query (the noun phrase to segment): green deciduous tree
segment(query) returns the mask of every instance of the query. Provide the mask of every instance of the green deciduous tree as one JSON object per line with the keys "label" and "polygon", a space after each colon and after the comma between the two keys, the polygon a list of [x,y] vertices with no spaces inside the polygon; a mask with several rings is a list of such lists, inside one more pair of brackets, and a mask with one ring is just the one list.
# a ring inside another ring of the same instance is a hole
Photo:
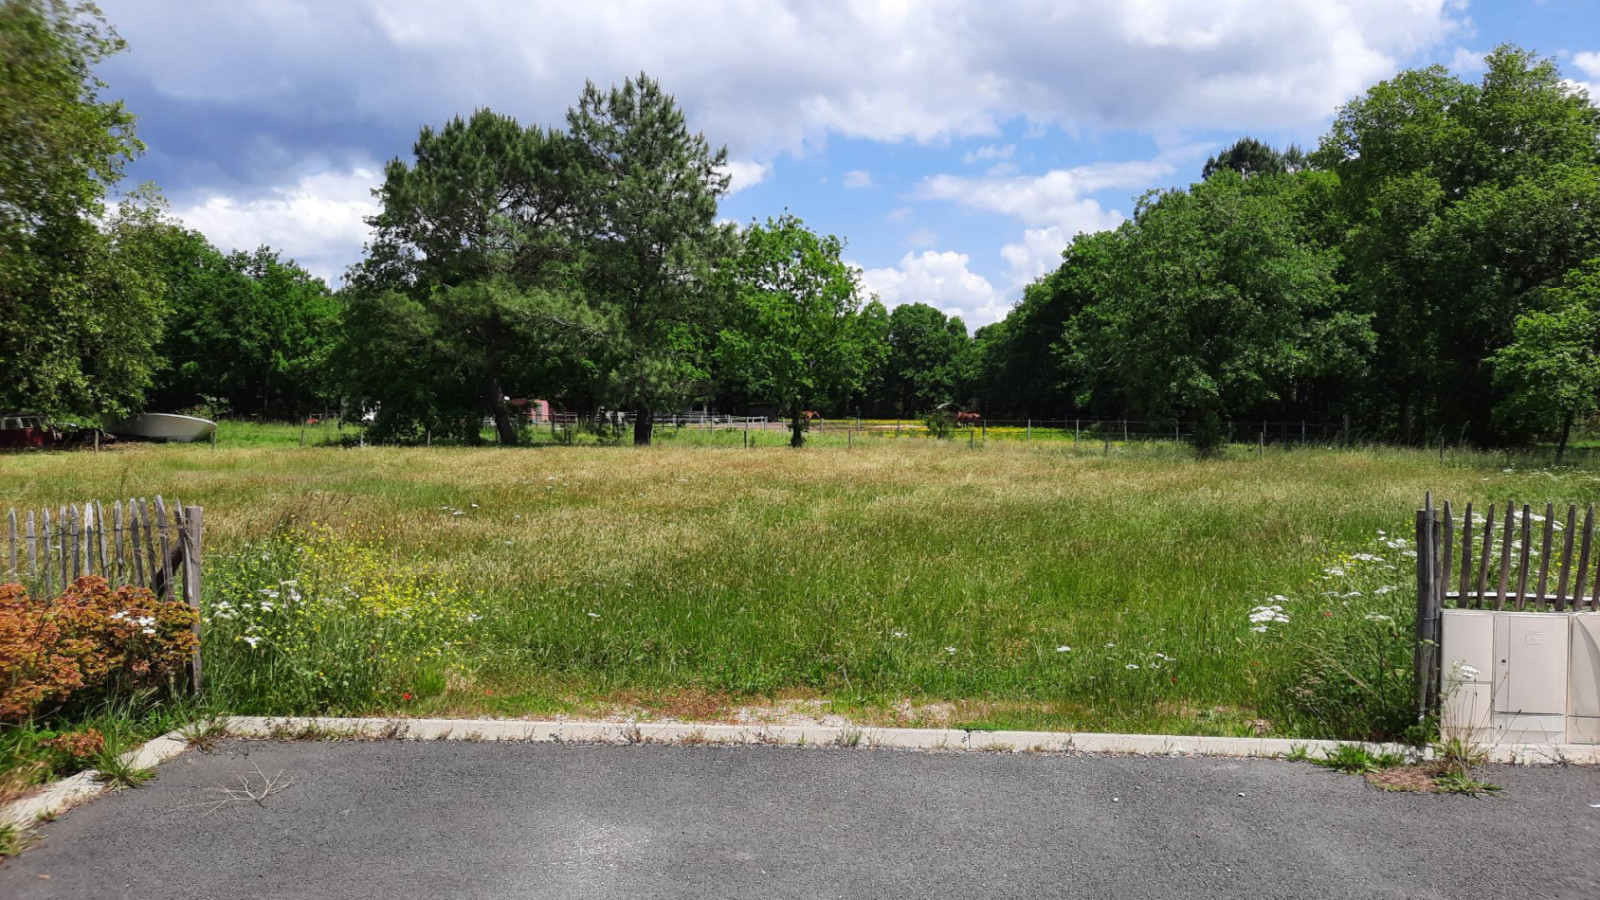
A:
{"label": "green deciduous tree", "polygon": [[1500,47],[1486,59],[1487,70],[1480,84],[1465,83],[1440,66],[1406,72],[1375,86],[1341,110],[1315,161],[1340,176],[1339,216],[1350,225],[1343,247],[1352,307],[1373,313],[1378,339],[1365,417],[1393,435],[1414,441],[1433,433],[1467,430],[1483,441],[1494,440],[1492,411],[1497,399],[1487,359],[1511,341],[1516,321],[1537,305],[1537,295],[1600,248],[1600,112],[1562,80],[1554,63],[1513,47]]}
{"label": "green deciduous tree", "polygon": [[455,118],[442,129],[423,128],[414,148],[415,162],[390,161],[379,194],[383,211],[370,221],[376,232],[367,257],[351,274],[349,318],[337,360],[341,380],[356,399],[380,404],[379,425],[397,436],[419,437],[425,428],[477,442],[479,419],[490,416],[502,444],[518,440],[506,399],[511,393],[548,392],[561,386],[552,380],[601,328],[598,320],[576,297],[573,289],[574,145],[563,135],[482,109],[467,119]]}
{"label": "green deciduous tree", "polygon": [[1342,309],[1336,278],[1337,251],[1312,240],[1301,212],[1326,177],[1315,173],[1255,177],[1247,181],[1229,170],[1184,190],[1147,195],[1121,230],[1103,293],[1067,324],[1063,353],[1087,404],[1110,398],[1129,412],[1149,418],[1193,420],[1195,445],[1204,452],[1224,438],[1222,421],[1283,397],[1299,381],[1357,368],[1369,337],[1365,317]]}
{"label": "green deciduous tree", "polygon": [[1491,359],[1495,383],[1504,393],[1494,413],[1513,432],[1552,432],[1558,435],[1556,462],[1561,463],[1576,419],[1593,415],[1600,407],[1600,260],[1594,260],[1569,274],[1562,285],[1546,292],[1546,308],[1527,313],[1516,321],[1512,342],[1498,350]]}
{"label": "green deciduous tree", "polygon": [[636,412],[634,443],[649,444],[656,410],[684,402],[707,386],[709,346],[721,300],[715,270],[731,251],[733,230],[716,224],[717,202],[728,188],[725,148],[712,148],[703,135],[690,131],[674,99],[654,80],[643,74],[605,92],[590,83],[568,116],[569,130],[578,150],[580,226],[585,258],[583,282],[588,299],[604,313],[609,329],[601,368],[607,375],[607,394]]}
{"label": "green deciduous tree", "polygon": [[959,317],[947,316],[938,309],[923,303],[908,303],[897,306],[889,313],[887,338],[889,347],[879,391],[881,405],[903,416],[914,416],[958,399],[956,395],[971,358],[967,355],[970,341],[965,324]]}
{"label": "green deciduous tree", "polygon": [[96,63],[124,47],[93,6],[52,0],[8,0],[0,5],[0,407],[86,415],[122,412],[138,404],[151,376],[162,319],[162,285],[151,276],[145,237],[162,215],[152,189],[139,192],[103,223],[106,193],[119,182],[124,164],[143,150],[133,131],[134,119],[119,102],[103,100],[104,85],[92,72]]}
{"label": "green deciduous tree", "polygon": [[740,248],[726,269],[732,303],[729,326],[721,331],[716,352],[717,360],[750,395],[777,401],[791,420],[791,446],[804,444],[805,412],[823,402],[858,394],[884,348],[873,322],[862,318],[857,270],[842,261],[843,241],[811,231],[796,217],[786,214],[763,225],[753,225],[743,233]]}
{"label": "green deciduous tree", "polygon": [[332,345],[339,335],[341,305],[324,282],[265,246],[252,253],[222,254],[198,233],[173,226],[158,240],[159,274],[166,287],[170,311],[159,353],[164,361],[151,394],[152,403],[162,408],[186,408],[212,399],[233,413],[273,417],[295,416],[335,399],[327,370]]}

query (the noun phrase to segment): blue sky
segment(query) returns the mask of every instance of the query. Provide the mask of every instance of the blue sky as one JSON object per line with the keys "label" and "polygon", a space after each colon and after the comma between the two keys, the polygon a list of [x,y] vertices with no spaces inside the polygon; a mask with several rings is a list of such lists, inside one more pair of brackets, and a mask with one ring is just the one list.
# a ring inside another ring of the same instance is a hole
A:
{"label": "blue sky", "polygon": [[102,9],[131,46],[100,72],[137,115],[149,151],[128,174],[160,184],[179,216],[226,249],[269,244],[334,282],[360,254],[378,172],[389,157],[407,157],[418,128],[485,105],[528,122],[558,124],[588,78],[607,85],[643,69],[676,95],[695,126],[729,149],[735,191],[723,201],[723,216],[742,222],[791,210],[814,227],[844,236],[866,286],[891,305],[920,300],[961,315],[974,329],[1004,316],[1027,282],[1052,268],[1073,233],[1115,226],[1145,190],[1193,182],[1207,156],[1241,134],[1311,146],[1341,103],[1401,68],[1437,62],[1474,77],[1485,51],[1511,41],[1556,58],[1568,78],[1600,96],[1600,0],[1076,0],[889,0],[848,3],[708,0],[568,3],[476,0],[101,0]]}

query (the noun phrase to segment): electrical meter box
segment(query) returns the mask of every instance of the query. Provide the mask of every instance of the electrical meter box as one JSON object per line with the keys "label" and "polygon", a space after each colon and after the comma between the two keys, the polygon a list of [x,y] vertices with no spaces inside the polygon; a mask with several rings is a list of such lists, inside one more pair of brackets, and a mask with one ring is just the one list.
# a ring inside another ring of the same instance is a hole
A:
{"label": "electrical meter box", "polygon": [[1565,715],[1567,710],[1569,649],[1569,616],[1545,613],[1500,613],[1495,614],[1494,712],[1528,715]]}
{"label": "electrical meter box", "polygon": [[1472,740],[1511,743],[1600,743],[1600,614],[1589,612],[1534,612],[1444,609],[1441,624],[1441,677],[1443,725],[1448,732],[1472,736]]}
{"label": "electrical meter box", "polygon": [[1590,613],[1571,616],[1571,645],[1568,741],[1574,743],[1600,743],[1600,614]]}

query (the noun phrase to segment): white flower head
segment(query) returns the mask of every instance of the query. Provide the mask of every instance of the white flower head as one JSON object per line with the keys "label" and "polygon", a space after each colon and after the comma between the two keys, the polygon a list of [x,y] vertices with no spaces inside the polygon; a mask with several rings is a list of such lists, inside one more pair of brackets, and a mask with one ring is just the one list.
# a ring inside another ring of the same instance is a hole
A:
{"label": "white flower head", "polygon": [[1064,653],[1071,652],[1071,647],[1066,645],[1062,645],[1057,647],[1055,652],[1060,653]]}

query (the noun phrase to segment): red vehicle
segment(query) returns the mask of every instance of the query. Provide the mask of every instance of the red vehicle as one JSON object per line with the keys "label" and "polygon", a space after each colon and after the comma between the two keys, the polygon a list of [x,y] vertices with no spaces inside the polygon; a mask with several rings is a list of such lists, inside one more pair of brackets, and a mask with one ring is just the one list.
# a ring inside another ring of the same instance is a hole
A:
{"label": "red vehicle", "polygon": [[49,426],[44,417],[36,414],[0,414],[0,449],[44,449],[57,446],[61,441],[62,436],[60,432]]}

